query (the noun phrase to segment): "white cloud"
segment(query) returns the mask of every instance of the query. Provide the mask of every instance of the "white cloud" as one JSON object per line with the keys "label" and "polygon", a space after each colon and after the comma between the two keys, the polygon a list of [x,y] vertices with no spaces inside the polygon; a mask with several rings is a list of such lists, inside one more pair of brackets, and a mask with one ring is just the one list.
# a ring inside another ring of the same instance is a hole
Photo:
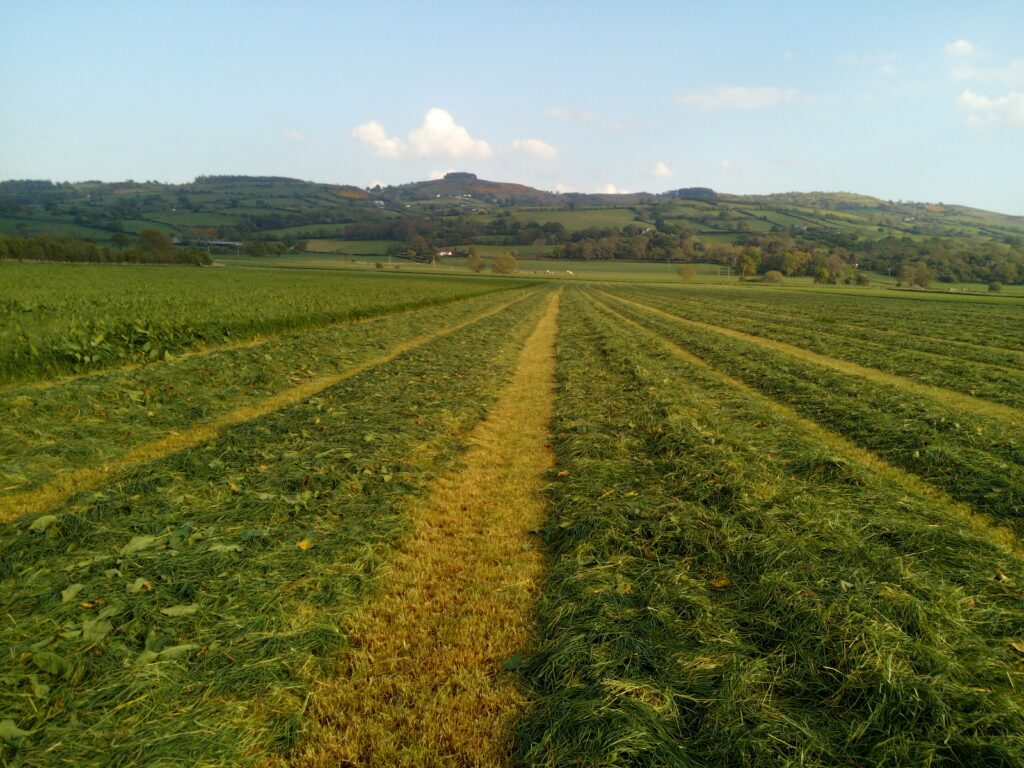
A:
{"label": "white cloud", "polygon": [[616,187],[613,183],[608,183],[595,190],[597,194],[630,194],[629,190]]}
{"label": "white cloud", "polygon": [[390,158],[396,158],[405,153],[407,149],[405,143],[400,139],[388,137],[382,125],[375,121],[370,121],[355,128],[352,132],[352,136],[358,140],[372,147],[379,156]]}
{"label": "white cloud", "polygon": [[474,139],[464,127],[457,124],[451,114],[443,109],[431,108],[425,115],[421,126],[410,131],[407,140],[388,136],[383,126],[378,121],[371,121],[356,127],[352,133],[353,137],[373,148],[380,157],[396,158],[409,154],[425,157],[445,157],[453,159],[489,159],[493,154],[493,149],[486,141]]}
{"label": "white cloud", "polygon": [[512,142],[513,150],[522,153],[549,160],[554,159],[558,153],[556,148],[549,144],[539,139],[517,139]]}
{"label": "white cloud", "polygon": [[963,91],[957,102],[960,108],[968,113],[968,122],[973,125],[980,126],[995,124],[1007,124],[1024,128],[1024,92],[1011,92],[1005,96],[995,99],[979,94],[968,89]]}
{"label": "white cloud", "polygon": [[574,188],[564,184],[561,182],[556,182],[555,187],[555,191],[558,193],[568,193],[575,192],[578,191]]}
{"label": "white cloud", "polygon": [[375,178],[369,183],[368,188],[372,189],[376,187],[385,187],[389,185],[382,180]]}
{"label": "white cloud", "polygon": [[451,114],[445,110],[432,107],[426,114],[422,125],[409,133],[408,142],[415,153],[421,156],[441,156],[456,159],[486,159],[492,156],[493,150],[486,141],[473,139],[466,128],[457,124]]}
{"label": "white cloud", "polygon": [[732,171],[733,165],[731,161],[727,159],[720,160],[720,166],[723,170],[728,171]]}
{"label": "white cloud", "polygon": [[568,108],[555,106],[553,107],[547,107],[545,110],[546,114],[556,119],[563,120],[567,120],[572,116]]}
{"label": "white cloud", "polygon": [[307,142],[307,138],[300,132],[296,129],[289,129],[282,131],[282,137],[290,141],[301,144],[305,144]]}
{"label": "white cloud", "polygon": [[954,58],[962,58],[971,56],[976,53],[976,47],[969,41],[964,39],[960,39],[945,46],[944,50],[947,55]]}
{"label": "white cloud", "polygon": [[801,95],[797,89],[787,89],[772,87],[718,86],[709,89],[684,91],[678,98],[678,103],[684,106],[704,111],[727,110],[747,110],[767,108],[795,102]]}
{"label": "white cloud", "polygon": [[443,179],[445,175],[454,171],[454,169],[449,169],[445,170],[433,170],[429,172],[428,179],[431,180],[439,180]]}
{"label": "white cloud", "polygon": [[673,175],[672,171],[663,161],[658,161],[652,170],[652,175],[661,178],[670,179]]}

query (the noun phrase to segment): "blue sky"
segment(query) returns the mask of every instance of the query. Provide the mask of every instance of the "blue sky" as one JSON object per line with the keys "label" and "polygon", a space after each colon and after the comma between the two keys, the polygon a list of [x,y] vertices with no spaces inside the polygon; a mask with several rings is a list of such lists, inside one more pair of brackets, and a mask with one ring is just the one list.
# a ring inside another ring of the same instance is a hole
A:
{"label": "blue sky", "polygon": [[1024,216],[1024,2],[1008,2],[824,2],[468,3],[30,2],[0,2],[0,178],[23,178],[186,181],[201,173],[271,174],[360,185],[409,182],[454,169],[550,189],[658,191],[693,185],[740,193],[842,189],[892,199],[960,203]]}

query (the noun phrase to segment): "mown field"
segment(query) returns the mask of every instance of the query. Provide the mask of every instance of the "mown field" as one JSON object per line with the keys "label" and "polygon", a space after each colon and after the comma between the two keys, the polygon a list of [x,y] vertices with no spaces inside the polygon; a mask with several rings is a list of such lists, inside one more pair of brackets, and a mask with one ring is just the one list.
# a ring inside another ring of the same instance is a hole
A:
{"label": "mown field", "polygon": [[67,316],[103,326],[203,329],[154,354],[128,351],[74,366],[8,354],[0,412],[0,677],[0,763],[23,766],[84,765],[1024,766],[1024,303],[1008,298],[743,285],[644,283],[641,278],[517,280],[320,270],[139,268],[1,265],[6,315],[54,349]]}

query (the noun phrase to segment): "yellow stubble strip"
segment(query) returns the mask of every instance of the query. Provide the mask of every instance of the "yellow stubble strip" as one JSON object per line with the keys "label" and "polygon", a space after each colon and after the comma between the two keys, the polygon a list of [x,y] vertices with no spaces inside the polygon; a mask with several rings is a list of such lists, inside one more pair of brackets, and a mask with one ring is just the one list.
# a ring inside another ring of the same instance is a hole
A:
{"label": "yellow stubble strip", "polygon": [[350,647],[340,660],[341,674],[316,685],[307,710],[306,739],[292,763],[305,766],[497,766],[507,763],[511,727],[525,705],[524,695],[505,668],[507,661],[528,646],[531,629],[531,613],[544,563],[535,529],[544,523],[546,512],[541,492],[544,472],[554,464],[548,436],[554,398],[554,346],[559,298],[556,292],[521,353],[513,376],[490,413],[470,434],[469,447],[458,467],[446,471],[408,511],[414,528],[381,577],[380,592],[346,621]]}

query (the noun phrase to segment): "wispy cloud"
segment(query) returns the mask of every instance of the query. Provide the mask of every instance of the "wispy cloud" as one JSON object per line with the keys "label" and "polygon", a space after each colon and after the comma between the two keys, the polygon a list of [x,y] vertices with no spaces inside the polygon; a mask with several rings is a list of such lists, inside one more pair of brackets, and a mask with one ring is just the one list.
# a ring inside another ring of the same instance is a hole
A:
{"label": "wispy cloud", "polygon": [[954,68],[951,73],[951,77],[957,81],[972,81],[1010,86],[1024,84],[1024,58],[1012,61],[1004,66],[989,67],[972,65],[965,65]]}
{"label": "wispy cloud", "polygon": [[947,45],[944,50],[952,67],[949,73],[952,80],[962,82],[970,81],[1007,86],[1024,85],[1024,58],[1017,59],[1001,66],[991,66],[980,64],[979,60],[991,59],[991,55],[979,48],[969,41],[961,39]]}
{"label": "wispy cloud", "polygon": [[295,128],[282,131],[282,137],[287,140],[291,141],[295,143],[303,144],[307,143],[307,137]]}
{"label": "wispy cloud", "polygon": [[371,121],[356,127],[352,132],[353,137],[371,147],[380,157],[394,158],[410,155],[424,157],[444,157],[452,159],[487,159],[493,156],[494,152],[490,144],[483,140],[473,138],[466,128],[456,123],[452,115],[444,109],[432,108],[427,111],[420,126],[410,131],[406,139],[389,136],[382,125],[376,121]]}
{"label": "wispy cloud", "polygon": [[873,69],[876,73],[886,77],[893,77],[899,74],[901,70],[898,64],[900,57],[898,53],[888,52],[889,53],[857,54],[847,54],[840,57],[839,61],[844,64]]}
{"label": "wispy cloud", "polygon": [[541,140],[540,139],[517,139],[512,142],[512,147],[514,151],[547,160],[551,160],[557,157],[558,153],[557,149],[553,146]]}
{"label": "wispy cloud", "polygon": [[683,106],[703,111],[736,110],[752,110],[769,108],[794,103],[802,96],[799,90],[790,88],[733,86],[722,85],[708,89],[683,91],[676,101]]}
{"label": "wispy cloud", "polygon": [[657,161],[651,172],[655,177],[663,178],[667,179],[672,178],[673,174],[672,170],[662,161]]}
{"label": "wispy cloud", "polygon": [[973,56],[976,52],[976,48],[973,43],[965,39],[960,39],[945,46],[944,50],[947,56],[954,58],[960,58]]}
{"label": "wispy cloud", "polygon": [[545,108],[545,113],[550,117],[563,122],[570,121],[583,125],[592,125],[613,132],[621,132],[626,130],[626,124],[620,121],[612,120],[592,111],[587,110],[575,112],[563,106],[553,106]]}
{"label": "wispy cloud", "polygon": [[978,59],[990,59],[991,55],[964,39],[946,45],[944,51],[954,65],[948,74],[954,82],[981,84],[990,88],[1008,89],[1005,95],[993,97],[969,88],[964,89],[956,101],[958,109],[966,113],[968,124],[978,127],[1001,125],[1024,128],[1024,93],[1015,88],[1024,85],[1024,58],[1012,61],[1002,66],[983,66],[976,63]]}
{"label": "wispy cloud", "polygon": [[612,183],[608,183],[599,187],[594,191],[598,194],[630,194],[629,190],[618,187]]}
{"label": "wispy cloud", "polygon": [[968,113],[968,122],[973,125],[980,126],[999,124],[1006,124],[1024,129],[1024,92],[1011,92],[1005,96],[997,98],[992,98],[966,89],[959,97],[957,103],[959,108]]}
{"label": "wispy cloud", "polygon": [[722,159],[720,162],[720,166],[723,170],[728,172],[733,170],[733,164],[730,160],[726,159]]}

